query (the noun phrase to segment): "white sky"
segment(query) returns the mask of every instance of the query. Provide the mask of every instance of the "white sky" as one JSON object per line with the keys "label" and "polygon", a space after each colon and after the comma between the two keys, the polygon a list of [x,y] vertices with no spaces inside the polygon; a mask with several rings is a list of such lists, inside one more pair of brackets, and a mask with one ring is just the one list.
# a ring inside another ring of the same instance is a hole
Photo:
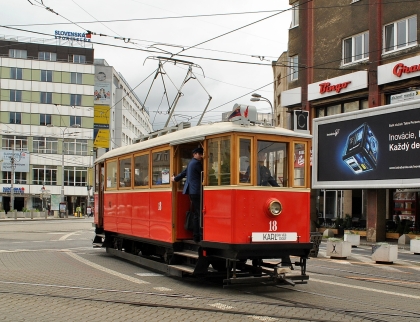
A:
{"label": "white sky", "polygon": [[[257,92],[273,102],[273,77],[271,63],[287,50],[288,30],[291,20],[289,0],[216,0],[208,1],[186,0],[100,0],[83,1],[79,0],[43,0],[43,4],[59,14],[54,14],[41,6],[41,0],[14,0],[2,2],[0,13],[0,25],[14,27],[48,34],[52,37],[0,27],[0,35],[13,36],[32,38],[53,39],[54,30],[81,32],[87,30],[108,35],[113,37],[92,36],[92,41],[137,49],[145,49],[153,44],[162,43],[181,45],[185,49],[251,23],[272,15],[283,10],[287,11],[240,30],[185,51],[183,55],[266,64],[266,66],[214,61],[197,58],[174,56],[175,58],[192,62],[203,68],[205,79],[199,67],[192,69],[205,90],[200,85],[197,80],[192,79],[187,82],[182,91],[183,94],[174,112],[175,118],[169,125],[189,120],[184,116],[192,117],[189,121],[193,124],[197,122],[208,101],[208,92],[213,98],[204,117],[203,122],[219,121],[223,112],[230,111],[235,103],[250,104],[250,93]],[[158,60],[145,60],[150,56],[166,56],[163,54],[151,53],[94,44],[95,58],[103,58],[125,77],[132,88],[137,87],[135,92],[143,102],[152,84],[153,77],[146,78],[158,68]],[[151,89],[146,104],[155,130],[162,128],[167,118],[166,112],[168,108],[160,75]],[[164,79],[171,105],[176,93],[187,73],[187,66],[165,63],[164,68],[166,73]],[[137,19],[234,13],[241,12],[262,12],[249,14],[172,19],[147,20],[123,22],[97,22],[97,20]],[[261,113],[270,113],[270,105],[266,102],[252,102]],[[182,47],[165,47],[159,47],[174,53],[181,51]],[[114,39],[113,36],[128,38],[135,44]],[[264,56],[264,60],[250,56]],[[45,43],[56,43],[52,40]]]}

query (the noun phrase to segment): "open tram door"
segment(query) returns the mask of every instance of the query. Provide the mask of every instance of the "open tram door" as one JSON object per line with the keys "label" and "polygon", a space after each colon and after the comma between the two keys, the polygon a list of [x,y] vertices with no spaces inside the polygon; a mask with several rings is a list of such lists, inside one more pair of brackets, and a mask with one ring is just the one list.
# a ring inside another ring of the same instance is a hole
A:
{"label": "open tram door", "polygon": [[[183,193],[183,191],[186,179],[185,178],[180,181],[172,185],[173,201],[173,218],[176,223],[174,235],[177,240],[193,239],[193,235],[192,231],[186,230],[184,227],[187,212],[190,210],[191,206],[189,195]],[[193,141],[195,142],[181,144],[174,147],[174,164],[173,171],[175,176],[183,171],[191,160],[193,156],[192,151],[198,147],[203,147],[203,141]],[[200,210],[200,229],[202,232],[203,226],[202,212]],[[203,194],[201,193],[200,209],[202,209],[203,202],[202,198]]]}
{"label": "open tram door", "polygon": [[103,231],[104,202],[105,178],[105,167],[103,162],[95,164],[95,173],[94,208],[93,213],[95,229],[96,234],[94,239],[93,244],[97,244],[98,246],[102,246],[102,238],[104,238]]}

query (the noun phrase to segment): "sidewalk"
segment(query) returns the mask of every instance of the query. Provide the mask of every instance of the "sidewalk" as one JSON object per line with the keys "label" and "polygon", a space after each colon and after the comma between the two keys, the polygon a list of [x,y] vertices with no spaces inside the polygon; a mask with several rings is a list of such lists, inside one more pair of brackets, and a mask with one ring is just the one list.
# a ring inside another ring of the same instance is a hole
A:
{"label": "sidewalk", "polygon": [[76,220],[92,218],[93,217],[88,217],[84,216],[80,217],[72,216],[69,215],[68,217],[61,218],[57,216],[46,216],[48,217],[43,216],[41,217],[39,216],[31,218],[29,217],[13,217],[12,213],[10,217],[6,216],[6,218],[0,218],[0,223],[3,222],[25,221],[36,221],[55,220],[65,220],[74,219]]}

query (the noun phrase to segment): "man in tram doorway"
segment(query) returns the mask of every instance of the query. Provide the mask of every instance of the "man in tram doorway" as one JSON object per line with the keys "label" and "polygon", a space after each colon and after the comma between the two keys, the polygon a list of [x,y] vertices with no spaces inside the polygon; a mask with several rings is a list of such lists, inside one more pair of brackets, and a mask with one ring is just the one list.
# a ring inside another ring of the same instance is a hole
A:
{"label": "man in tram doorway", "polygon": [[193,157],[186,167],[181,173],[176,176],[172,176],[172,181],[177,182],[186,177],[186,180],[183,191],[183,194],[188,194],[192,205],[192,211],[194,215],[193,220],[193,238],[195,242],[200,242],[202,239],[202,235],[199,224],[201,210],[200,207],[200,201],[202,190],[201,174],[203,170],[202,162],[203,154],[203,148],[197,148],[192,151]]}
{"label": "man in tram doorway", "polygon": [[[279,185],[272,175],[270,171],[264,164],[266,160],[266,156],[264,152],[259,152],[257,158],[258,158],[257,171],[257,185],[260,186],[266,186],[279,187]],[[244,182],[250,182],[250,168],[248,165],[248,167],[245,174],[244,175]]]}

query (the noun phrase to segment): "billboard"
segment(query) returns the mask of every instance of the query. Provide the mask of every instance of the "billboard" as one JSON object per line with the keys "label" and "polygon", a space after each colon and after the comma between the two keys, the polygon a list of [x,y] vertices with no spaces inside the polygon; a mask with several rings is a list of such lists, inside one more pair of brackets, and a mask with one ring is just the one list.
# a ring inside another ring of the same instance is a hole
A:
{"label": "billboard", "polygon": [[381,188],[411,188],[420,186],[420,101],[414,101],[395,104],[342,114],[313,119],[313,151],[313,175],[312,182],[313,188],[328,189]]}
{"label": "billboard", "polygon": [[15,172],[29,172],[29,162],[30,156],[27,151],[7,150],[0,150],[1,170],[1,171],[5,171],[12,172],[12,166]]}
{"label": "billboard", "polygon": [[110,107],[101,105],[94,105],[94,148],[109,148],[110,134],[109,126],[110,122]]}

